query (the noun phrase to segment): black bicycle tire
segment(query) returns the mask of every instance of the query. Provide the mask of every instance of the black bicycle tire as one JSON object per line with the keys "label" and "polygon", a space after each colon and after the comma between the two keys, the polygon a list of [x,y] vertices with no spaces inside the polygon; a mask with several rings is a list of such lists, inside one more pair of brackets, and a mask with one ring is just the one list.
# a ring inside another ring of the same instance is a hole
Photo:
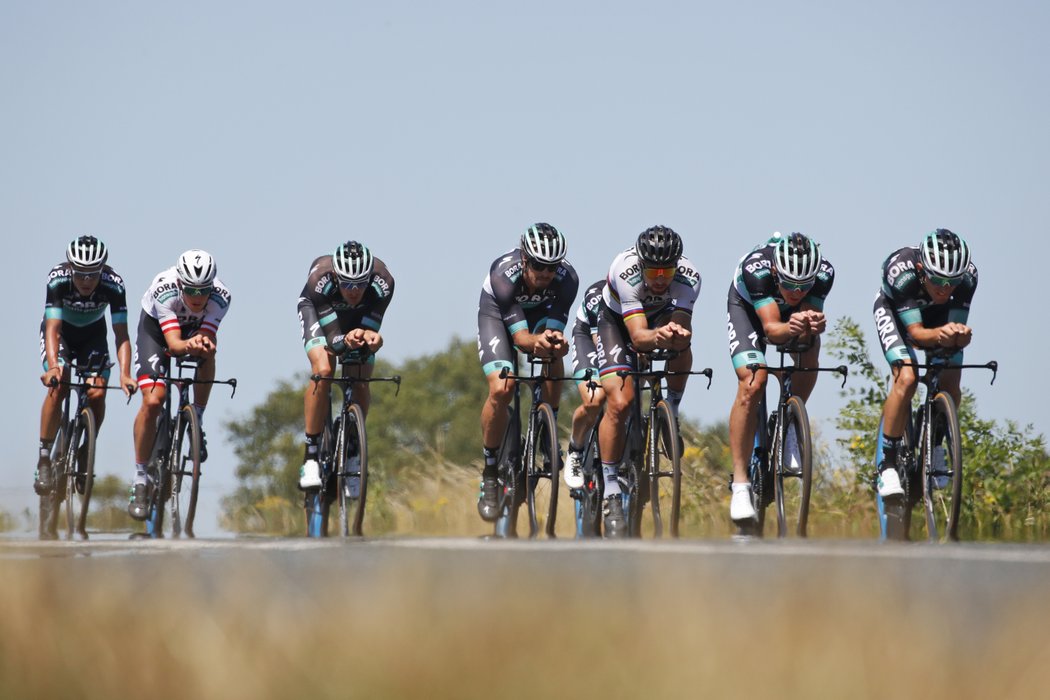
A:
{"label": "black bicycle tire", "polygon": [[602,494],[604,479],[598,445],[598,428],[601,418],[601,413],[595,425],[589,432],[582,458],[585,481],[580,490],[580,514],[579,533],[582,538],[590,538],[601,537],[602,511]]}
{"label": "black bicycle tire", "polygon": [[[343,425],[347,427],[344,433],[342,454],[337,456],[337,495],[339,503],[342,536],[363,536],[363,522],[366,510],[368,474],[368,455],[364,413],[359,405],[353,403],[344,415]],[[350,455],[349,442],[346,438],[351,430],[356,431],[359,448],[360,466],[360,494],[358,499],[349,499],[346,495],[346,481],[351,475],[346,468],[347,461]]]}
{"label": "black bicycle tire", "polygon": [[[72,467],[66,467],[66,493],[67,537],[72,540],[74,533],[87,540],[86,523],[93,484],[93,467],[96,448],[97,426],[93,411],[87,405],[78,415],[71,448],[67,453],[67,460],[72,456]],[[76,487],[77,477],[82,470],[84,474],[84,488],[81,494]],[[79,445],[82,437],[85,448],[85,464],[80,464],[80,454]]]}
{"label": "black bicycle tire", "polygon": [[498,472],[498,492],[497,496],[498,512],[497,518],[493,523],[495,537],[517,538],[517,519],[520,506],[524,501],[524,458],[522,449],[521,420],[519,411],[515,408],[518,404],[517,400],[512,400],[512,406],[508,408],[508,420],[507,427],[500,445],[497,464]]}
{"label": "black bicycle tire", "polygon": [[200,455],[202,440],[199,422],[195,409],[188,405],[182,408],[185,433],[179,441],[181,447],[188,433],[190,439],[188,454],[185,458],[181,449],[174,456],[179,466],[178,473],[172,498],[179,499],[185,487],[187,476],[190,480],[189,496],[182,528],[185,535],[190,538],[194,538],[194,524],[199,492],[199,485],[201,474],[201,466]]}
{"label": "black bicycle tire", "polygon": [[57,539],[57,524],[61,503],[58,499],[60,476],[58,472],[58,466],[64,463],[64,455],[68,448],[67,437],[69,433],[68,422],[64,419],[60,422],[58,431],[52,444],[50,457],[52,474],[52,488],[50,492],[39,496],[39,522],[41,539]]}
{"label": "black bicycle tire", "polygon": [[933,499],[932,486],[933,476],[928,472],[932,462],[932,456],[926,453],[926,445],[933,436],[924,436],[923,443],[920,448],[924,509],[926,513],[927,535],[932,542],[941,539],[948,541],[958,541],[958,528],[962,500],[963,470],[961,452],[960,431],[957,412],[954,401],[950,395],[944,392],[940,392],[934,396],[931,411],[931,420],[927,430],[935,431],[943,415],[945,433],[944,440],[949,444],[946,448],[946,464],[950,464],[952,469],[951,488],[951,497],[943,534],[936,525],[935,506]]}
{"label": "black bicycle tire", "polygon": [[[773,482],[777,512],[778,537],[786,537],[792,528],[788,516],[784,484],[786,478],[800,480],[798,508],[794,518],[794,534],[800,537],[807,537],[809,507],[812,488],[812,452],[811,429],[805,404],[798,396],[792,396],[787,399],[785,410],[786,422],[781,435],[785,440],[789,428],[794,425],[799,449],[800,471],[797,476],[787,473],[777,456],[776,449],[770,457],[772,466]],[[782,454],[786,449],[786,444],[780,450]]]}
{"label": "black bicycle tire", "polygon": [[633,427],[634,421],[629,419],[624,454],[624,468],[627,478],[627,506],[625,514],[626,522],[626,536],[632,538],[639,538],[641,534],[641,523],[644,512],[644,506],[642,502],[641,485],[643,481],[649,477],[646,473],[645,437],[641,426]]}
{"label": "black bicycle tire", "polygon": [[[661,400],[656,406],[651,419],[650,437],[655,436],[657,440],[655,452],[656,460],[650,460],[652,446],[647,446],[647,461],[651,461],[647,470],[650,481],[650,505],[653,518],[654,538],[662,537],[664,529],[664,514],[661,509],[660,498],[660,479],[671,479],[671,508],[667,518],[667,530],[671,538],[678,538],[681,506],[681,483],[682,479],[680,446],[677,426],[672,409],[666,401]],[[670,465],[669,473],[661,468],[659,455],[664,454]]]}
{"label": "black bicycle tire", "polygon": [[[531,418],[534,422],[532,429],[533,442],[525,446],[526,459],[525,470],[526,497],[530,528],[529,538],[536,538],[539,534],[539,513],[537,513],[537,490],[541,480],[547,480],[549,485],[549,494],[543,529],[548,538],[555,538],[559,481],[559,451],[556,423],[553,410],[549,404],[540,402]],[[542,445],[545,441],[550,463],[549,470],[544,469]]]}

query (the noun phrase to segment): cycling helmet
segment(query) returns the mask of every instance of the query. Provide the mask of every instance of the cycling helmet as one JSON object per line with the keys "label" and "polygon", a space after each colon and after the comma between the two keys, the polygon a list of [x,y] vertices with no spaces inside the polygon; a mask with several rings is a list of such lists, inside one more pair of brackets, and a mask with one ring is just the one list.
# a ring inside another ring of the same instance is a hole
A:
{"label": "cycling helmet", "polygon": [[179,280],[185,285],[193,287],[206,287],[212,285],[217,272],[217,267],[212,256],[205,251],[198,249],[192,249],[183,253],[179,258],[176,269]]}
{"label": "cycling helmet", "polygon": [[337,276],[341,281],[355,283],[367,281],[371,277],[374,267],[374,259],[369,249],[357,241],[349,240],[337,247],[333,253],[333,267]]}
{"label": "cycling helmet", "polygon": [[552,225],[545,223],[537,223],[531,227],[522,235],[520,245],[526,256],[541,263],[554,264],[561,262],[565,258],[567,246],[565,239],[562,233]]}
{"label": "cycling helmet", "polygon": [[818,245],[802,233],[795,232],[779,239],[775,246],[774,257],[777,274],[783,279],[797,283],[807,283],[815,279],[820,267],[821,256]]}
{"label": "cycling helmet", "polygon": [[662,226],[654,226],[640,233],[636,242],[635,249],[638,257],[645,266],[654,267],[667,267],[676,265],[682,254],[683,248],[681,237],[673,229]]}
{"label": "cycling helmet", "polygon": [[970,255],[968,246],[958,235],[947,229],[938,229],[927,234],[920,245],[921,261],[924,269],[927,273],[949,278],[959,277],[965,273],[969,265]]}
{"label": "cycling helmet", "polygon": [[108,249],[102,241],[93,236],[85,235],[77,238],[68,245],[66,255],[68,262],[79,271],[97,272],[101,270],[108,257]]}

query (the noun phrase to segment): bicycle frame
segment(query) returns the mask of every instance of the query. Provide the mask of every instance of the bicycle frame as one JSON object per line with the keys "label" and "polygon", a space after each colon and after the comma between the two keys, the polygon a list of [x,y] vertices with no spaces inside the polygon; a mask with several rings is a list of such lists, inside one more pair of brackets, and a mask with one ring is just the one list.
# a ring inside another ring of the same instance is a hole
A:
{"label": "bicycle frame", "polygon": [[[636,352],[640,370],[620,370],[616,373],[625,384],[628,377],[635,378],[634,394],[626,426],[626,437],[622,462],[627,489],[622,490],[624,510],[628,520],[628,536],[641,537],[642,511],[647,502],[651,502],[655,537],[663,536],[663,519],[658,499],[650,497],[657,490],[660,478],[680,479],[680,465],[677,473],[658,470],[660,437],[656,423],[652,419],[663,399],[662,383],[667,377],[697,375],[706,376],[710,387],[714,371],[710,367],[700,371],[666,369],[666,363],[679,353],[668,350],[654,350],[647,352]],[[678,536],[678,496],[673,497],[670,533],[673,538]],[[643,414],[642,393],[649,390],[649,408]],[[664,370],[652,370],[653,362],[665,362]],[[679,440],[677,422],[669,439]],[[681,486],[678,482],[673,490],[678,494]]]}
{"label": "bicycle frame", "polygon": [[[543,387],[548,382],[570,381],[573,377],[556,377],[549,374],[551,358],[537,358],[530,355],[528,361],[532,368],[532,375],[526,376],[517,374],[517,357],[513,370],[504,366],[498,377],[515,382],[509,413],[507,431],[502,442],[498,461],[500,472],[500,486],[498,504],[499,515],[494,525],[494,536],[504,538],[517,538],[517,513],[520,506],[534,491],[539,478],[547,478],[550,482],[550,497],[544,531],[549,538],[555,538],[558,473],[560,469],[560,454],[558,448],[549,456],[550,470],[543,474],[528,474],[527,466],[536,464],[537,432],[541,411],[551,411],[552,422],[553,410],[543,398]],[[521,436],[521,399],[520,388],[523,383],[531,388],[532,400],[527,419],[524,443]],[[530,539],[539,536],[540,526],[533,499],[529,508]],[[553,427],[553,442],[558,443],[556,423]],[[540,373],[536,373],[536,365],[540,366]]]}
{"label": "bicycle frame", "polygon": [[[187,408],[191,413],[189,390],[191,386],[201,384],[223,384],[231,387],[231,398],[236,394],[237,378],[222,380],[200,380],[195,377],[201,358],[188,355],[174,357],[177,376],[171,377],[154,373],[150,375],[152,392],[157,383],[163,383],[167,388],[157,421],[153,448],[147,470],[150,480],[149,510],[146,521],[146,537],[163,538],[164,507],[170,500],[172,535],[178,538],[183,532],[192,539],[196,505],[196,491],[200,470],[186,471],[186,461],[193,461],[193,457],[179,454],[184,421],[189,420],[196,424],[196,416],[187,420]],[[183,481],[188,476],[191,480],[191,495],[184,523],[181,516],[179,500]],[[171,411],[173,389],[178,395],[174,417]],[[193,376],[184,375],[188,370],[193,370]],[[199,454],[195,463],[199,468]]]}
{"label": "bicycle frame", "polygon": [[[321,486],[315,491],[306,492],[305,501],[308,537],[324,537],[328,535],[328,517],[331,504],[338,496],[343,536],[362,536],[367,490],[368,471],[367,464],[367,440],[359,437],[356,450],[352,450],[347,425],[351,421],[360,426],[361,435],[364,435],[364,413],[353,397],[353,385],[358,383],[391,382],[397,386],[395,396],[399,393],[401,376],[381,377],[349,377],[349,368],[364,365],[370,355],[353,349],[339,357],[340,377],[328,377],[317,374],[311,376],[316,391],[321,382],[339,386],[343,392],[339,416],[333,419],[330,400],[328,404],[319,462],[321,467]],[[351,520],[349,499],[344,493],[343,482],[358,477],[360,490]],[[360,466],[355,470],[350,470],[347,465],[353,456],[360,457]]]}
{"label": "bicycle frame", "polygon": [[[906,365],[917,371],[924,370],[917,380],[925,387],[925,396],[909,415],[905,430],[905,436],[898,454],[904,458],[897,463],[905,496],[898,501],[903,505],[900,512],[876,493],[882,539],[909,539],[911,509],[918,503],[920,494],[925,504],[927,533],[929,541],[938,541],[942,534],[949,540],[957,540],[959,504],[953,504],[955,518],[950,518],[944,533],[939,533],[934,515],[933,497],[925,476],[953,479],[959,470],[960,485],[954,497],[961,496],[962,463],[954,464],[946,473],[933,470],[934,427],[934,406],[941,391],[939,385],[941,373],[948,370],[985,369],[992,371],[991,386],[997,377],[998,362],[993,360],[983,364],[952,364],[945,361],[956,349],[949,351],[929,351],[927,357],[933,362],[913,363],[898,360],[891,364],[896,370]],[[958,418],[954,412],[957,408],[950,396],[945,395],[951,404],[951,411],[956,424],[953,429],[959,434]],[[917,447],[923,459],[917,459],[915,453]],[[881,442],[882,425],[880,421],[880,437]]]}
{"label": "bicycle frame", "polygon": [[[760,363],[752,363],[745,366],[752,374],[751,383],[755,381],[758,371],[764,370],[778,378],[780,388],[776,408],[771,421],[768,412],[766,391],[759,397],[753,454],[749,467],[753,501],[756,517],[751,534],[763,536],[765,508],[777,498],[778,537],[786,537],[788,528],[783,499],[783,479],[803,478],[803,502],[796,532],[801,538],[806,536],[808,505],[804,472],[797,474],[785,468],[785,450],[788,426],[788,406],[794,396],[791,386],[794,373],[834,372],[841,375],[843,388],[848,378],[848,367],[844,365],[833,367],[800,367],[796,364],[785,365],[785,355],[801,355],[813,346],[809,343],[799,342],[796,337],[787,343],[773,344],[766,338],[765,344],[774,346],[779,354],[779,366],[775,369]],[[809,423],[803,402],[800,411]]]}

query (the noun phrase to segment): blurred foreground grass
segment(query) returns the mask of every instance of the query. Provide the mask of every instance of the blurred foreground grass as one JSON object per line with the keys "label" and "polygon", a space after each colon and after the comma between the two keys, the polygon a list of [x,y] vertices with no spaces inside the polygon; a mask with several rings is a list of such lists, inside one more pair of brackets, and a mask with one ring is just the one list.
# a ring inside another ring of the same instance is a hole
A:
{"label": "blurred foreground grass", "polygon": [[756,549],[727,546],[724,554],[683,556],[672,547],[632,549],[608,545],[592,549],[495,545],[472,552],[403,550],[333,542],[303,551],[219,551],[146,548],[125,556],[81,556],[75,546],[44,549],[43,555],[0,558],[0,698],[641,698],[726,697],[737,698],[1046,697],[1050,681],[1044,570],[1018,566],[1016,578],[988,563],[973,569],[947,559],[931,562],[875,558],[797,560],[783,556],[752,556]]}

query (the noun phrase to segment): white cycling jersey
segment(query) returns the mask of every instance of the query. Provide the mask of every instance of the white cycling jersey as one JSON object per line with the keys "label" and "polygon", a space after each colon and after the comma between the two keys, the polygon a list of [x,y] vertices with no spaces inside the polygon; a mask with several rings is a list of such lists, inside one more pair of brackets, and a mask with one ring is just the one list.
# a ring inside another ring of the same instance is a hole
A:
{"label": "white cycling jersey", "polygon": [[141,304],[145,313],[158,321],[161,331],[165,333],[175,330],[181,330],[181,336],[184,340],[198,331],[215,337],[219,325],[228,310],[232,295],[219,278],[215,278],[208,302],[200,312],[194,312],[185,305],[178,284],[178,277],[175,267],[171,267],[156,276],[144,295]]}
{"label": "white cycling jersey", "polygon": [[613,312],[619,314],[624,321],[642,313],[650,321],[668,310],[682,310],[691,314],[701,287],[701,276],[689,259],[683,255],[679,259],[673,281],[663,294],[654,294],[644,283],[642,267],[633,246],[619,254],[611,264],[603,294],[604,303]]}

